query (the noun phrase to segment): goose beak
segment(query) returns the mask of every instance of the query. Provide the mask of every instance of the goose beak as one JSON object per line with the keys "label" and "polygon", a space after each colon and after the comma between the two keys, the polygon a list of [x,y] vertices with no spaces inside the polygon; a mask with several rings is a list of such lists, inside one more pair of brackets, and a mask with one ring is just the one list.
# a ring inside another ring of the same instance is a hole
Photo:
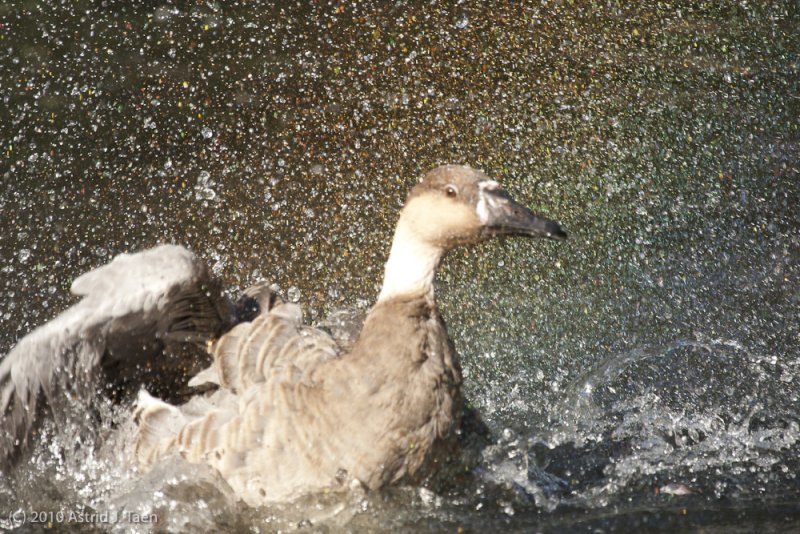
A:
{"label": "goose beak", "polygon": [[518,203],[505,191],[499,188],[481,188],[479,204],[477,210],[483,226],[482,232],[485,237],[506,236],[544,237],[556,240],[567,240],[567,234],[558,223],[535,214],[526,207]]}

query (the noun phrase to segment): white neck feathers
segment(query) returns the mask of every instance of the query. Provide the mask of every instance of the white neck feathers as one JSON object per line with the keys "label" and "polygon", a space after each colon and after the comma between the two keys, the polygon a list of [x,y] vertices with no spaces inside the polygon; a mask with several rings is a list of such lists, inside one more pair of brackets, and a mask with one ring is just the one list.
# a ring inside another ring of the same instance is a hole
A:
{"label": "white neck feathers", "polygon": [[384,280],[378,301],[382,301],[399,296],[433,292],[433,279],[443,252],[441,248],[427,243],[416,235],[408,221],[401,217],[395,232],[389,258],[386,265]]}

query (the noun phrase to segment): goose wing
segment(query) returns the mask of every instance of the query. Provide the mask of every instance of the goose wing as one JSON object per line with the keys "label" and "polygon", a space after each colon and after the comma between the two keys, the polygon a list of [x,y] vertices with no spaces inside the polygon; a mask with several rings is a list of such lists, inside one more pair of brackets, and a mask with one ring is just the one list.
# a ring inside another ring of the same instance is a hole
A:
{"label": "goose wing", "polygon": [[113,395],[123,395],[158,377],[170,382],[177,375],[187,376],[191,362],[177,353],[163,357],[165,347],[217,338],[234,320],[234,308],[221,291],[218,282],[211,277],[206,266],[191,252],[179,246],[164,245],[135,254],[120,254],[111,263],[80,276],[72,283],[71,291],[82,300],[24,338],[0,362],[0,464],[8,461],[27,443],[28,437],[46,407],[56,413],[66,397],[89,399],[99,382],[104,384]]}
{"label": "goose wing", "polygon": [[247,290],[259,304],[260,314],[251,321],[241,322],[209,346],[215,362],[193,379],[189,385],[200,385],[205,381],[220,386],[212,395],[195,397],[181,406],[175,406],[152,397],[145,392],[140,392],[136,413],[138,424],[136,454],[140,466],[146,468],[177,451],[192,462],[207,462],[217,469],[247,502],[259,502],[253,480],[269,477],[269,495],[275,495],[298,484],[297,479],[311,472],[316,476],[325,476],[324,470],[296,470],[298,460],[285,457],[283,442],[302,441],[298,433],[314,429],[317,422],[297,419],[314,417],[319,411],[308,405],[327,368],[326,364],[338,359],[343,350],[340,343],[326,331],[302,324],[302,313],[297,305],[284,302],[264,285]]}
{"label": "goose wing", "polygon": [[257,383],[274,381],[295,383],[311,381],[310,376],[319,365],[338,356],[340,348],[336,340],[326,332],[302,323],[302,311],[298,305],[285,302],[271,293],[268,306],[261,305],[262,312],[252,322],[242,322],[211,344],[210,348],[219,385],[233,392],[243,393]]}

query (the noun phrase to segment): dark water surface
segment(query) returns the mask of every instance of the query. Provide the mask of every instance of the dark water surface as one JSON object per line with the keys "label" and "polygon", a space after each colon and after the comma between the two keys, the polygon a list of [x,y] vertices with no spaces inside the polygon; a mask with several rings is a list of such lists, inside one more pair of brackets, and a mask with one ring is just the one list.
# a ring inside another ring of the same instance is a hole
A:
{"label": "dark water surface", "polygon": [[673,531],[740,532],[800,529],[800,105],[800,5],[796,1],[634,2],[544,1],[483,4],[402,2],[188,3],[34,0],[0,5],[0,353],[5,353],[17,339],[73,302],[67,291],[73,278],[121,253],[171,241],[189,246],[235,289],[265,277],[302,302],[313,321],[340,307],[367,307],[376,297],[393,225],[407,191],[427,169],[449,161],[482,168],[533,208],[562,222],[572,236],[567,243],[515,241],[491,243],[451,255],[440,273],[437,292],[465,369],[467,396],[496,434],[478,470],[462,486],[433,490],[396,489],[384,495],[350,496],[333,519],[307,519],[325,503],[311,502],[280,510],[245,510],[207,481],[183,482],[192,469],[157,472],[142,482],[120,466],[121,444],[71,447],[70,423],[62,423],[26,464],[1,478],[0,526],[12,526],[8,511],[123,508],[157,512],[170,530],[301,528],[364,531]]}

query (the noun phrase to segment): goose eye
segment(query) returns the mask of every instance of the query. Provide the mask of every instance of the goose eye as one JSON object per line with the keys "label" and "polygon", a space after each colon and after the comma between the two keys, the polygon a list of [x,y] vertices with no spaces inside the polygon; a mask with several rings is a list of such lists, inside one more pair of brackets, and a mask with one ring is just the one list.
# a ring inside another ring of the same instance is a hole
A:
{"label": "goose eye", "polygon": [[458,190],[456,186],[452,185],[447,185],[445,188],[445,192],[448,197],[452,198],[457,196],[458,192]]}

